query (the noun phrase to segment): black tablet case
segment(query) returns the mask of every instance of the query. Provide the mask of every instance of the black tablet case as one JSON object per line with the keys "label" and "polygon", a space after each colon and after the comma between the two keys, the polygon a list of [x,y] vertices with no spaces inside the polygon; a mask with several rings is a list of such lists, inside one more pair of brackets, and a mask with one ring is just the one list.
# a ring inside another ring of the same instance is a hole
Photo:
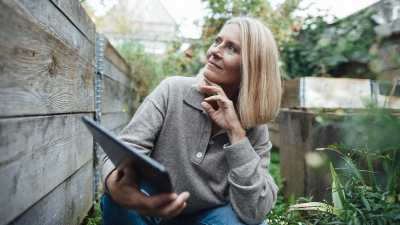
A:
{"label": "black tablet case", "polygon": [[135,169],[138,175],[138,179],[140,186],[147,194],[152,195],[168,192],[174,192],[167,172],[164,166],[151,158],[143,154],[136,151],[133,147],[126,144],[116,138],[115,135],[109,132],[87,116],[83,116],[82,118],[94,137],[98,142],[111,160],[118,170],[122,172],[126,166],[130,166]]}

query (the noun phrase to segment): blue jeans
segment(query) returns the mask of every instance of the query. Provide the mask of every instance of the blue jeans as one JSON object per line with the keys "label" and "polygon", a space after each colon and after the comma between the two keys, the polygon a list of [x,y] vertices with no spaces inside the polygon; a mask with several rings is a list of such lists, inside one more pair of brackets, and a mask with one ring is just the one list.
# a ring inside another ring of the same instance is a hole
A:
{"label": "blue jeans", "polygon": [[[240,220],[238,216],[234,211],[230,204],[210,209],[187,215],[183,214],[169,220],[151,217],[143,216],[132,210],[127,209],[114,202],[110,195],[106,193],[101,200],[101,206],[103,221],[103,225],[126,225],[130,224],[135,225],[241,225],[246,224]],[[267,225],[264,221],[258,225]]]}

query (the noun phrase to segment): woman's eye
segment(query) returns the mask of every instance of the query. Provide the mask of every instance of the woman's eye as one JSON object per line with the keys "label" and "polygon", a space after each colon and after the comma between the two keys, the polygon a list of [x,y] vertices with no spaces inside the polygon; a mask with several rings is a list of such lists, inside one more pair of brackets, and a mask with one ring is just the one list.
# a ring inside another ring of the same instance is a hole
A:
{"label": "woman's eye", "polygon": [[234,51],[236,51],[235,47],[231,46],[230,45],[229,50]]}
{"label": "woman's eye", "polygon": [[219,40],[217,39],[216,38],[214,43],[216,44],[219,44]]}

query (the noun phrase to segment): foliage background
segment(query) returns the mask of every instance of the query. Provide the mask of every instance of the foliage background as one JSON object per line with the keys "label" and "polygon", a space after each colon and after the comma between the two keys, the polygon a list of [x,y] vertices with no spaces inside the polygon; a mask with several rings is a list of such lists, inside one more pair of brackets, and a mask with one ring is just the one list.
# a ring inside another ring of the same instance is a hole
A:
{"label": "foliage background", "polygon": [[[160,55],[146,53],[138,41],[126,39],[117,47],[121,54],[127,59],[134,71],[135,79],[135,87],[134,98],[139,93],[142,99],[163,79],[169,76],[195,76],[204,65],[206,61],[206,52],[225,22],[235,16],[249,16],[260,19],[271,29],[275,36],[281,54],[282,76],[285,80],[306,76],[374,78],[383,68],[383,62],[376,57],[375,35],[373,28],[376,24],[371,18],[372,12],[367,10],[330,24],[326,22],[328,11],[322,16],[312,17],[314,16],[300,17],[298,12],[308,9],[299,7],[301,0],[287,0],[273,7],[268,0],[202,0],[209,12],[204,18],[203,33],[201,39],[191,41],[190,56],[179,50],[185,40],[178,37],[175,42],[169,43],[167,53]],[[116,23],[115,30],[123,33],[130,32],[129,26],[123,17],[117,17],[118,13],[112,8],[106,16],[115,18]],[[107,21],[102,17],[95,17],[89,6],[85,5],[88,12],[95,21],[100,32]]]}

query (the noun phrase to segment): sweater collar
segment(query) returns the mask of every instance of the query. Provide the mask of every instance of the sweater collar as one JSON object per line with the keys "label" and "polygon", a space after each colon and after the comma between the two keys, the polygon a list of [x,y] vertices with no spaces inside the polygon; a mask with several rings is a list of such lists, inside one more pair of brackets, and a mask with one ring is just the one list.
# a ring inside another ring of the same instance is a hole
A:
{"label": "sweater collar", "polygon": [[192,85],[193,86],[190,86],[187,92],[185,98],[184,96],[184,101],[191,106],[199,110],[204,111],[203,107],[201,105],[205,97],[205,94],[201,93],[202,92],[197,91],[196,87]]}
{"label": "sweater collar", "polygon": [[[199,110],[208,117],[210,116],[205,111],[201,105],[201,104],[206,96],[202,93],[198,91],[197,90],[195,86],[190,86],[184,98],[184,102],[185,102],[191,106]],[[210,138],[214,138],[214,137],[224,133],[226,133],[227,132],[223,129],[222,129],[212,137]]]}

